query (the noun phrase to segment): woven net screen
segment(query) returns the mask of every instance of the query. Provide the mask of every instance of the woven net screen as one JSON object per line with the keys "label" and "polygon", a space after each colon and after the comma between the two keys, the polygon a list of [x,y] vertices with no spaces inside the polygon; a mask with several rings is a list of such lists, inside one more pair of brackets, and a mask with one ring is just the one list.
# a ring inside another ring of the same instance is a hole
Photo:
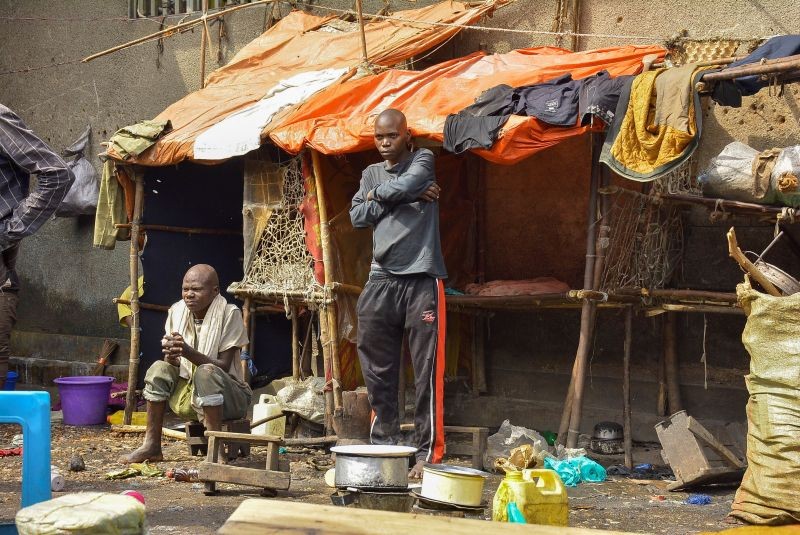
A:
{"label": "woven net screen", "polygon": [[680,214],[676,208],[659,202],[658,198],[615,187],[612,192],[606,192],[610,204],[607,230],[608,240],[600,245],[606,249],[601,289],[605,291],[613,291],[623,288],[663,288],[670,280],[681,260],[683,240],[683,229]]}
{"label": "woven net screen", "polygon": [[318,287],[313,277],[312,260],[305,243],[304,219],[299,209],[304,197],[304,182],[300,159],[295,158],[277,165],[259,153],[247,158],[245,165],[243,214],[244,218],[245,276],[243,281],[234,285],[234,289],[245,289],[258,292],[265,297],[285,297],[288,293],[310,292]]}

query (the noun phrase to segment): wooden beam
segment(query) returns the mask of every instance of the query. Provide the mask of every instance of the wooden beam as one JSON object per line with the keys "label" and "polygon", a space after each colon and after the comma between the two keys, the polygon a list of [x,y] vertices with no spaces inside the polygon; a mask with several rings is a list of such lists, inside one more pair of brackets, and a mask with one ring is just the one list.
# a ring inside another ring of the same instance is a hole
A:
{"label": "wooden beam", "polygon": [[223,465],[204,461],[199,464],[198,471],[199,479],[208,481],[230,483],[249,486],[270,488],[280,490],[288,490],[291,480],[290,474],[286,472],[241,467],[228,465]]}
{"label": "wooden beam", "polygon": [[[139,229],[147,231],[151,230],[169,232],[188,234],[230,235],[240,236],[243,234],[241,230],[225,229],[198,228],[194,227],[185,227],[165,225],[159,225],[155,224],[151,225],[146,225],[142,224]],[[115,224],[114,228],[131,228],[131,224]]]}
{"label": "wooden beam", "polygon": [[139,294],[139,250],[140,228],[143,210],[144,184],[144,179],[141,173],[136,173],[133,217],[131,229],[129,267],[131,294],[130,302],[131,314],[131,335],[128,377],[128,385],[123,420],[124,425],[130,424],[136,405],[136,396],[135,391],[138,380],[140,345],[140,317]]}
{"label": "wooden beam", "polygon": [[783,295],[773,284],[744,254],[738,246],[738,244],[734,228],[732,226],[727,234],[729,250],[729,255],[736,260],[745,271],[750,274],[757,283],[762,286],[767,293],[773,296],[780,297]]}
{"label": "wooden beam", "polygon": [[683,408],[680,391],[679,370],[679,363],[677,347],[677,324],[675,312],[669,312],[665,314],[663,330],[663,349],[665,356],[664,360],[665,364],[665,373],[667,388],[667,397],[669,410],[669,414],[673,414],[682,410]]}
{"label": "wooden beam", "polygon": [[[148,303],[144,303],[140,301],[139,306],[140,309],[144,309],[153,310],[161,312],[168,312],[170,307],[165,305],[160,305]],[[119,298],[115,298],[111,300],[113,304],[126,305],[130,306],[132,301],[128,300]]]}
{"label": "wooden beam", "polygon": [[701,78],[702,82],[712,83],[724,80],[730,80],[744,76],[757,75],[762,75],[789,72],[800,68],[800,55],[794,55],[774,60],[768,60],[762,63],[749,64],[730,68],[715,72],[702,75]]}
{"label": "wooden beam", "polygon": [[630,389],[630,368],[632,337],[632,332],[633,306],[628,306],[625,311],[625,335],[623,349],[623,423],[624,445],[624,460],[625,466],[629,469],[633,469],[632,446],[631,400]]}

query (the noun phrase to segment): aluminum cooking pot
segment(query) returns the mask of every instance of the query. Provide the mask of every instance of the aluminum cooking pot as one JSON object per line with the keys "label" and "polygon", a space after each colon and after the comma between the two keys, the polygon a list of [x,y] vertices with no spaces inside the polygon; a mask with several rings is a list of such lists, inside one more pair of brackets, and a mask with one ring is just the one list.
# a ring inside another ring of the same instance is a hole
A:
{"label": "aluminum cooking pot", "polygon": [[364,490],[404,489],[408,487],[409,456],[416,452],[417,448],[402,446],[362,445],[335,446],[331,450],[336,455],[334,484],[338,488],[354,488]]}

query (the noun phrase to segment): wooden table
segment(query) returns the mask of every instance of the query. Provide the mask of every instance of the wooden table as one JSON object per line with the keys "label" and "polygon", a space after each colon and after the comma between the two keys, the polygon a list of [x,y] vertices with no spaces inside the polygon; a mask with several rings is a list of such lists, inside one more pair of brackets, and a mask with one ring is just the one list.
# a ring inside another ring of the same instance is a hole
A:
{"label": "wooden table", "polygon": [[625,535],[625,532],[520,524],[514,524],[381,511],[308,504],[284,501],[257,499],[246,499],[234,512],[217,533],[224,535],[302,534],[311,535],[371,535],[377,533],[384,535],[405,535],[412,533],[475,535],[484,535],[488,532],[515,535]]}

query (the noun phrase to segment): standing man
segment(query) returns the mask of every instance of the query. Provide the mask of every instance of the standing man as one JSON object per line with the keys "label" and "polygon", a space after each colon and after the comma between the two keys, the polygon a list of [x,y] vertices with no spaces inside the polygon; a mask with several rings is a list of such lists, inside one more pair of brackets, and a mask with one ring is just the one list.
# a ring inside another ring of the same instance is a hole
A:
{"label": "standing man", "polygon": [[[20,240],[36,232],[53,213],[65,196],[74,180],[74,176],[63,159],[34,134],[12,110],[0,104],[0,385],[4,382],[8,367],[9,345],[11,332],[16,320],[16,311],[18,299],[19,281],[15,268]],[[37,176],[36,187],[29,192],[30,177],[33,173]]]}
{"label": "standing man", "polygon": [[373,228],[373,257],[368,281],[358,300],[358,322],[357,351],[374,415],[371,430],[371,443],[376,444],[398,444],[400,440],[398,389],[403,337],[407,333],[415,378],[416,402],[414,421],[415,431],[416,461],[408,476],[412,478],[421,478],[423,463],[440,463],[444,448],[443,415],[443,394],[445,319],[443,280],[447,276],[440,244],[438,202],[440,188],[436,182],[433,153],[426,149],[413,150],[405,116],[399,110],[387,109],[375,121],[374,142],[385,162],[369,166],[363,171],[359,190],[352,200],[350,215],[354,228]]}

